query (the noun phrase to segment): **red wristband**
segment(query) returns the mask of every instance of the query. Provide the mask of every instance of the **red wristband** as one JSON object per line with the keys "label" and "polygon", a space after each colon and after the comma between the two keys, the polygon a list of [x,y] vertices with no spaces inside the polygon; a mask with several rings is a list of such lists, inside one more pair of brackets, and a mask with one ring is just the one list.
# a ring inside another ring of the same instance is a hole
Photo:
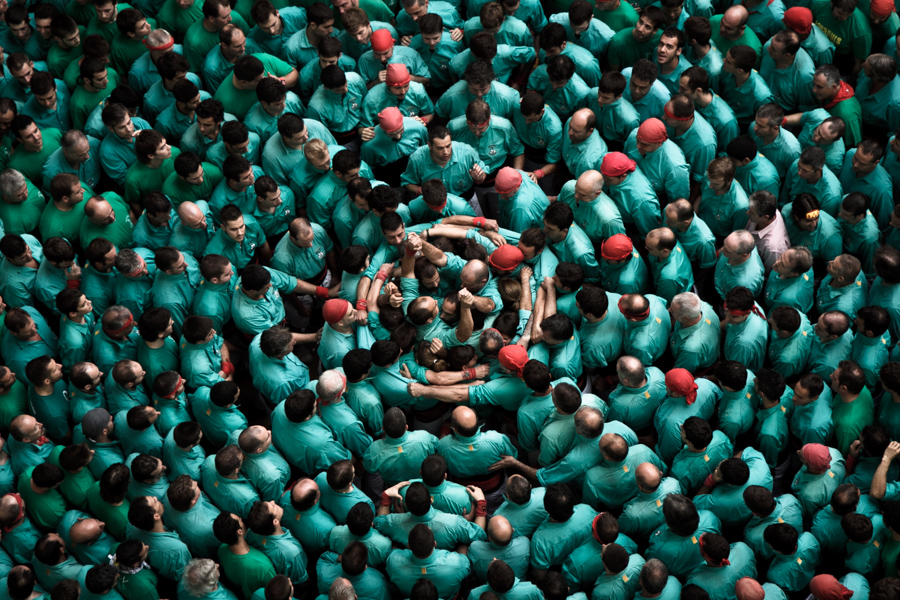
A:
{"label": "red wristband", "polygon": [[781,126],[783,127],[787,125],[787,117],[785,117],[782,119]]}
{"label": "red wristband", "polygon": [[327,299],[329,291],[328,288],[323,287],[321,286],[317,286],[315,290],[315,295],[320,298]]}
{"label": "red wristband", "polygon": [[475,512],[474,510],[475,517],[486,517],[487,513],[487,504],[486,500],[478,500],[475,504]]}
{"label": "red wristband", "polygon": [[220,369],[223,372],[227,375],[231,375],[235,372],[235,368],[233,364],[229,361],[222,361]]}
{"label": "red wristband", "polygon": [[411,248],[412,247],[406,246],[405,250],[406,256],[411,257],[416,255],[416,251]]}
{"label": "red wristband", "polygon": [[486,218],[484,217],[477,217],[473,218],[473,225],[480,228],[484,226],[486,222]]}
{"label": "red wristband", "polygon": [[381,502],[381,506],[385,506],[386,507],[391,505],[392,501],[391,497],[385,492],[382,493]]}
{"label": "red wristband", "polygon": [[77,280],[67,280],[67,284],[66,284],[68,289],[78,289],[80,285],[80,279],[75,279]]}
{"label": "red wristband", "polygon": [[712,474],[711,474],[703,481],[703,486],[710,487],[715,487],[717,482],[714,479]]}
{"label": "red wristband", "polygon": [[538,169],[534,171],[533,170],[534,175],[539,179],[543,178],[545,175],[544,171],[542,169]]}
{"label": "red wristband", "polygon": [[383,271],[379,270],[375,278],[380,281],[384,282],[387,278],[387,274]]}
{"label": "red wristband", "polygon": [[363,311],[367,310],[367,301],[365,300],[357,300],[356,304],[355,306],[356,310],[363,310]]}

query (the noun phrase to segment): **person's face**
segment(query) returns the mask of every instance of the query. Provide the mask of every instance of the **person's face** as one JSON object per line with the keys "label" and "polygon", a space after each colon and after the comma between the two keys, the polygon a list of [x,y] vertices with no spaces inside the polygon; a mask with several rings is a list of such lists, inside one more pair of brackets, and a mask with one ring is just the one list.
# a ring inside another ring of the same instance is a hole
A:
{"label": "person's face", "polygon": [[64,151],[68,159],[72,162],[80,164],[87,162],[90,158],[90,146],[87,140],[81,140],[70,151]]}
{"label": "person's face", "polygon": [[36,152],[41,150],[43,145],[42,134],[36,123],[32,123],[27,128],[20,131],[20,135],[27,151]]}
{"label": "person's face", "polygon": [[164,138],[160,143],[155,153],[154,158],[162,160],[165,160],[171,157],[172,153],[171,151],[171,147]]}
{"label": "person's face", "polygon": [[776,260],[773,266],[773,270],[781,276],[791,276],[794,272],[794,266],[789,253],[785,252],[780,255]]}
{"label": "person's face", "polygon": [[244,55],[246,51],[246,38],[240,30],[235,30],[232,36],[231,43],[227,45],[227,53],[233,57],[240,57]]}
{"label": "person's face", "polygon": [[219,123],[216,122],[214,118],[202,118],[198,117],[197,120],[199,130],[202,135],[210,139],[217,137],[219,130]]}
{"label": "person's face", "polygon": [[525,123],[530,125],[536,123],[540,122],[543,118],[545,114],[545,110],[543,108],[541,111],[535,114],[529,115],[523,115]]}
{"label": "person's face", "polygon": [[724,177],[711,177],[707,172],[707,179],[711,190],[718,194],[723,193],[728,190],[728,185]]}
{"label": "person's face", "polygon": [[825,146],[835,142],[838,138],[837,133],[831,123],[823,123],[814,130],[813,137],[813,142],[819,146]]}
{"label": "person's face", "polygon": [[400,245],[406,237],[405,227],[402,226],[397,229],[392,231],[387,231],[381,230],[388,244],[395,247]]}
{"label": "person's face", "polygon": [[562,230],[558,227],[544,220],[543,226],[543,230],[546,236],[551,242],[556,243],[565,239],[568,229]]}
{"label": "person's face", "polygon": [[28,197],[28,192],[27,183],[21,187],[19,191],[8,196],[4,193],[4,200],[8,203],[14,204],[18,204],[24,202]]}
{"label": "person's face", "polygon": [[184,258],[183,254],[179,253],[179,257],[177,262],[173,264],[170,270],[170,275],[179,275],[185,272],[186,268],[186,262]]}
{"label": "person's face", "polygon": [[389,48],[383,51],[378,51],[372,50],[375,58],[383,65],[386,65],[388,61],[392,58],[394,49],[393,44]]}
{"label": "person's face", "polygon": [[396,98],[398,102],[402,102],[409,89],[410,85],[408,82],[407,84],[399,86],[388,86],[387,88],[388,92]]}
{"label": "person's face", "polygon": [[832,16],[839,21],[846,21],[853,13],[853,9],[848,10],[844,7],[833,6],[831,12]]}
{"label": "person's face", "polygon": [[101,23],[109,24],[115,22],[117,14],[115,1],[101,6],[95,6],[96,16]]}
{"label": "person's face", "polygon": [[490,124],[490,120],[479,123],[474,123],[467,120],[467,126],[469,130],[476,138],[480,138],[485,132],[488,128]]}
{"label": "person's face", "polygon": [[738,20],[729,18],[729,16],[723,16],[720,22],[720,35],[729,40],[735,40],[743,34],[744,27]]}
{"label": "person's face", "polygon": [[437,290],[440,284],[441,279],[440,274],[436,269],[434,275],[430,277],[420,278],[420,283],[425,289],[430,290]]}
{"label": "person's face", "polygon": [[514,5],[508,6],[505,4],[501,3],[501,7],[503,11],[506,16],[514,16],[520,6],[520,1],[516,1]]}
{"label": "person's face", "polygon": [[318,55],[318,60],[320,68],[323,70],[329,66],[333,66],[338,65],[340,55],[332,57],[323,57],[322,55]]}
{"label": "person's face", "polygon": [[314,238],[314,231],[310,228],[305,230],[301,230],[296,238],[291,238],[293,242],[297,247],[304,248],[311,248],[313,244]]}
{"label": "person's face", "polygon": [[15,113],[11,110],[5,113],[0,113],[0,133],[4,134],[4,135],[10,131],[12,121],[15,117]]}
{"label": "person's face", "polygon": [[821,171],[818,169],[814,169],[809,165],[805,163],[801,160],[802,161],[798,161],[797,173],[800,178],[804,180],[808,180],[816,176]]}
{"label": "person's face", "polygon": [[134,132],[135,130],[133,122],[130,116],[126,112],[125,118],[122,122],[112,128],[112,132],[121,139],[125,140],[129,140],[133,138]]}
{"label": "person's face", "polygon": [[778,129],[778,125],[774,125],[766,119],[761,118],[757,116],[755,119],[754,131],[758,137],[767,139],[775,135]]}
{"label": "person's face", "polygon": [[600,192],[594,192],[594,190],[588,187],[581,185],[576,181],[574,192],[574,195],[576,202],[586,203],[591,202],[598,197]]}
{"label": "person's face", "polygon": [[309,129],[305,127],[303,131],[298,133],[294,133],[287,141],[287,145],[288,145],[294,148],[299,148],[306,144],[309,138]]}
{"label": "person's face", "polygon": [[226,150],[230,155],[242,155],[248,151],[250,140],[248,136],[248,139],[238,144],[225,144]]}
{"label": "person's face", "polygon": [[79,204],[84,198],[84,190],[80,185],[76,184],[70,192],[68,196],[68,204],[72,206]]}
{"label": "person's face", "polygon": [[865,215],[865,213],[857,216],[852,214],[842,206],[839,210],[838,218],[846,222],[851,225],[853,225],[861,221]]}
{"label": "person's face", "polygon": [[523,261],[529,261],[533,259],[537,256],[537,247],[529,246],[519,241],[518,248],[523,254]]}
{"label": "person's face", "polygon": [[767,218],[760,214],[756,205],[750,202],[747,212],[748,217],[749,221],[753,223],[758,226],[763,225],[767,222]]}
{"label": "person's face", "polygon": [[229,265],[221,275],[218,279],[220,284],[222,284],[230,282],[234,274],[233,268]]}
{"label": "person's face", "polygon": [[249,187],[253,185],[255,181],[255,177],[252,168],[250,168],[239,177],[238,181],[239,187],[245,188]]}
{"label": "person's face", "polygon": [[449,135],[441,139],[435,139],[429,142],[430,152],[432,158],[435,162],[443,164],[450,160],[452,153],[452,141]]}
{"label": "person's face", "polygon": [[354,0],[333,0],[332,5],[342,14],[350,8],[358,6],[358,0],[355,3]]}
{"label": "person's face", "polygon": [[633,37],[639,44],[647,41],[653,36],[655,29],[652,21],[646,17],[641,17],[635,26],[632,33]]}
{"label": "person's face", "polygon": [[51,89],[47,94],[40,95],[35,94],[34,97],[37,103],[42,107],[48,110],[52,110],[56,108],[57,102],[57,93],[56,89]]}
{"label": "person's face", "polygon": [[648,239],[645,245],[649,255],[658,258],[665,258],[668,254],[665,250],[661,250],[658,244],[655,240],[650,240]]}
{"label": "person's face", "polygon": [[570,21],[570,26],[577,37],[584,33],[590,27],[592,18],[589,17],[584,23],[575,24]]}
{"label": "person's face", "polygon": [[825,76],[821,74],[813,76],[813,94],[821,103],[829,100],[836,94],[839,84],[829,85]]}
{"label": "person's face", "polygon": [[360,168],[355,168],[350,170],[346,173],[343,173],[338,176],[344,182],[348,183],[354,179],[359,175]]}
{"label": "person's face", "polygon": [[728,52],[724,57],[722,71],[733,75],[738,72],[732,53]]}
{"label": "person's face", "polygon": [[567,133],[571,141],[576,144],[580,143],[588,139],[593,131],[593,129],[587,127],[585,120],[580,118],[573,118],[570,119]]}
{"label": "person's face", "polygon": [[441,33],[434,33],[430,34],[422,34],[422,39],[424,43],[428,46],[429,50],[433,51],[440,42],[442,35]]}
{"label": "person's face", "polygon": [[331,159],[329,154],[327,154],[321,158],[317,158],[309,161],[311,166],[316,170],[321,172],[325,172],[329,170],[331,165]]}
{"label": "person's face", "polygon": [[212,22],[216,30],[220,30],[227,25],[232,22],[231,11],[229,7],[220,5],[218,14],[212,18]]}
{"label": "person's face", "polygon": [[491,84],[489,83],[481,86],[469,83],[467,85],[468,92],[477,99],[481,99],[488,94],[491,90]]}
{"label": "person's face", "polygon": [[839,280],[842,278],[840,276],[842,264],[842,260],[840,256],[830,261],[826,265],[826,273],[831,276],[833,280]]}
{"label": "person's face", "polygon": [[663,145],[660,143],[649,143],[641,139],[639,135],[636,138],[636,146],[639,152],[642,156],[646,156],[651,153],[654,152]]}
{"label": "person's face", "polygon": [[615,94],[600,92],[598,91],[597,101],[599,106],[607,106],[611,104],[616,101],[617,97]]}
{"label": "person's face", "polygon": [[16,331],[13,335],[19,339],[26,340],[33,337],[38,334],[37,329],[35,322],[29,316],[28,319],[24,326],[17,332]]}
{"label": "person's face", "polygon": [[141,19],[135,26],[135,33],[134,35],[135,39],[141,40],[149,34],[152,28],[146,19]]}
{"label": "person's face", "polygon": [[191,8],[194,4],[196,0],[176,0],[176,4],[179,9],[183,10],[187,10]]}
{"label": "person's face", "polygon": [[853,156],[851,165],[854,172],[859,175],[867,175],[873,171],[878,164],[877,159],[873,155],[865,153],[858,149]]}
{"label": "person's face", "polygon": [[348,84],[345,82],[341,87],[335,88],[325,88],[332,94],[341,96],[348,93]]}
{"label": "person's face", "polygon": [[666,20],[667,24],[673,25],[678,22],[682,12],[683,7],[683,3],[673,7],[662,7],[663,13]]}
{"label": "person's face", "polygon": [[276,187],[275,191],[266,193],[265,197],[258,197],[259,203],[263,209],[267,209],[276,208],[282,205],[283,201],[282,200],[280,188]]}
{"label": "person's face", "polygon": [[16,80],[25,88],[29,88],[30,86],[31,79],[34,73],[34,66],[32,61],[29,61],[24,64],[20,70],[10,70],[11,73]]}
{"label": "person's face", "polygon": [[274,14],[269,15],[268,19],[262,22],[257,24],[261,31],[270,36],[275,36],[280,34],[282,26],[280,16],[277,9]]}
{"label": "person's face", "polygon": [[657,62],[660,64],[667,64],[682,54],[682,49],[678,48],[677,39],[673,37],[668,37],[663,35],[660,39],[657,49]]}
{"label": "person's face", "polygon": [[108,76],[108,71],[109,70],[105,69],[102,71],[94,74],[93,76],[89,81],[89,85],[97,89],[106,89],[109,83]]}
{"label": "person's face", "polygon": [[416,22],[423,16],[428,13],[428,0],[418,0],[420,1],[410,7],[405,8],[408,15]]}
{"label": "person's face", "polygon": [[109,202],[105,201],[101,202],[98,202],[94,212],[94,216],[90,219],[96,224],[102,226],[110,225],[115,222],[116,218],[114,210]]}
{"label": "person's face", "polygon": [[652,86],[652,82],[638,78],[632,75],[629,82],[629,86],[631,93],[633,102],[637,102],[644,98],[649,92]]}
{"label": "person's face", "polygon": [[52,35],[50,27],[51,18],[45,19],[35,19],[35,29],[41,37],[45,40],[51,40]]}
{"label": "person's face", "polygon": [[320,38],[328,37],[328,36],[332,35],[334,26],[334,21],[333,19],[321,24],[310,23],[310,26],[314,34]]}
{"label": "person's face", "polygon": [[30,24],[26,21],[18,24],[9,25],[9,29],[13,34],[18,41],[23,42],[27,41],[30,36],[32,32]]}
{"label": "person's face", "polygon": [[0,389],[7,390],[13,386],[16,380],[16,374],[11,370],[7,370],[4,376],[0,376]]}
{"label": "person's face", "polygon": [[172,214],[168,211],[157,213],[153,213],[149,211],[146,211],[147,218],[151,225],[158,227],[162,227],[168,225]]}
{"label": "person's face", "polygon": [[773,39],[770,44],[768,51],[771,58],[777,62],[783,60],[785,57],[784,49],[784,45]]}

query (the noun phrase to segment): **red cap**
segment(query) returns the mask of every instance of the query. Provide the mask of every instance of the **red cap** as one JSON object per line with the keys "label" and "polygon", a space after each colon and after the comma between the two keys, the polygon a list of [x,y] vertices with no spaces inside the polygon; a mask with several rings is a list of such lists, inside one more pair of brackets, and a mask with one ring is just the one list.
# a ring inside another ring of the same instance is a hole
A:
{"label": "red cap", "polygon": [[322,310],[323,318],[328,324],[333,325],[339,322],[348,312],[351,308],[350,304],[347,300],[333,298],[326,301]]}
{"label": "red cap", "polygon": [[637,138],[643,142],[652,144],[665,142],[668,138],[665,126],[658,118],[649,118],[642,123],[638,129]]}
{"label": "red cap", "polygon": [[403,124],[403,116],[399,109],[395,107],[387,107],[377,114],[381,129],[387,133],[392,133],[400,129]]}
{"label": "red cap", "polygon": [[620,177],[634,170],[637,164],[622,152],[609,152],[604,157],[602,161],[600,171],[603,176]]}
{"label": "red cap", "polygon": [[872,16],[884,18],[889,16],[895,9],[894,0],[871,0],[870,8],[870,12]]}
{"label": "red cap", "polygon": [[383,52],[392,47],[395,41],[392,36],[389,30],[385,29],[378,29],[372,35],[370,41],[373,51],[379,52]]}
{"label": "red cap", "polygon": [[510,167],[504,167],[499,172],[495,181],[495,188],[498,193],[510,193],[517,189],[522,184],[522,177],[518,170]]}
{"label": "red cap", "polygon": [[529,360],[528,354],[524,347],[517,344],[504,346],[499,353],[499,362],[513,374],[520,376],[525,365]]}
{"label": "red cap", "polygon": [[831,455],[828,448],[821,444],[810,443],[804,445],[801,449],[801,455],[808,468],[818,473],[822,473],[830,467],[831,461]]}
{"label": "red cap", "polygon": [[601,244],[601,258],[608,260],[624,260],[633,253],[633,243],[627,235],[619,233],[608,238]]}
{"label": "red cap", "polygon": [[833,575],[827,574],[821,574],[812,578],[809,585],[810,591],[817,600],[849,600],[855,593],[840,583]]}
{"label": "red cap", "polygon": [[409,84],[411,79],[408,69],[403,63],[393,63],[386,66],[386,81],[387,85],[397,87]]}
{"label": "red cap", "polygon": [[810,33],[813,22],[813,16],[810,9],[803,7],[792,7],[784,12],[783,21],[786,26],[800,34],[805,35]]}
{"label": "red cap", "polygon": [[509,244],[505,244],[498,247],[488,258],[488,263],[493,267],[502,271],[511,271],[524,261],[524,255],[520,249],[515,245]]}
{"label": "red cap", "polygon": [[665,384],[668,389],[679,396],[684,396],[688,404],[693,404],[697,397],[697,392],[698,386],[695,382],[694,376],[687,370],[682,368],[674,368],[665,375]]}

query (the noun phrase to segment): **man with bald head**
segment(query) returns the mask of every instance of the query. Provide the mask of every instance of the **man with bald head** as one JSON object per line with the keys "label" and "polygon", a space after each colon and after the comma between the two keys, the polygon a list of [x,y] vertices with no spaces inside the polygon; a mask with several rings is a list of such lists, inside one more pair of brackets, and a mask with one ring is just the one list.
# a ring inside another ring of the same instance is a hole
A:
{"label": "man with bald head", "polygon": [[649,231],[646,237],[646,246],[649,255],[648,264],[653,277],[656,294],[669,302],[678,294],[688,291],[694,287],[694,279],[690,260],[673,232],[665,226]]}
{"label": "man with bald head", "polygon": [[711,38],[715,47],[720,51],[723,56],[734,46],[743,45],[750,46],[757,54],[757,65],[762,55],[762,44],[756,33],[747,24],[750,16],[748,10],[743,5],[739,4],[730,7],[721,15],[710,18]]}
{"label": "man with bald head", "polygon": [[667,205],[664,210],[664,224],[675,233],[678,240],[691,262],[703,271],[710,269],[715,265],[717,259],[715,237],[707,224],[695,214],[691,204],[686,198],[679,198]]}
{"label": "man with bald head", "polygon": [[616,363],[616,371],[619,382],[618,386],[610,393],[608,401],[610,409],[607,416],[610,420],[618,420],[639,433],[652,428],[653,416],[666,397],[665,382],[665,375],[658,367],[642,365],[641,360],[633,356],[621,356]]}
{"label": "man with bald head", "polygon": [[172,225],[172,233],[170,239],[170,245],[192,255],[200,261],[204,255],[206,247],[215,232],[215,226],[211,212],[206,201],[202,200],[181,202],[177,210],[177,218]]}
{"label": "man with bald head", "polygon": [[93,196],[83,205],[86,218],[82,220],[79,236],[80,243],[86,248],[94,239],[101,237],[106,239],[118,248],[128,247],[131,243],[133,225],[128,206],[117,194],[107,193],[109,198],[102,196]]}
{"label": "man with bald head", "polygon": [[671,330],[671,320],[666,308],[665,301],[660,297],[649,294],[626,294],[621,297],[618,304],[620,310],[626,321],[625,329],[624,350],[627,354],[635,357],[646,365],[651,365],[662,356],[669,339]]}
{"label": "man with bald head", "polygon": [[319,488],[315,481],[309,478],[302,478],[296,482],[292,488],[284,493],[278,502],[285,511],[281,519],[282,526],[288,530],[301,544],[307,553],[314,556],[320,554],[328,549],[328,541],[330,533],[337,525],[333,517],[323,510],[319,503],[321,496]]}
{"label": "man with bald head", "polygon": [[280,499],[291,474],[289,465],[272,443],[272,436],[271,431],[260,425],[253,425],[238,433],[232,433],[229,442],[233,443],[236,435],[238,445],[244,453],[244,461],[241,468],[242,475],[246,476],[258,491],[263,501],[276,501]]}
{"label": "man with bald head", "polygon": [[596,130],[596,117],[590,109],[584,108],[575,112],[565,125],[566,131],[563,138],[562,153],[564,162],[570,172],[573,176],[578,177],[587,170],[598,170],[603,157],[607,151],[607,145]]}
{"label": "man with bald head", "polygon": [[57,527],[57,531],[66,544],[67,548],[71,549],[73,555],[81,564],[95,566],[108,564],[108,555],[112,553],[112,547],[118,542],[105,532],[105,523],[79,510],[71,510],[66,512],[62,519]]}
{"label": "man with bald head", "polygon": [[41,535],[26,512],[25,501],[10,493],[0,498],[0,525],[3,529],[2,539],[0,543],[9,556],[18,563],[25,564],[30,563],[34,553],[34,549]]}
{"label": "man with bald head", "polygon": [[603,191],[604,180],[600,172],[594,169],[585,170],[577,179],[567,181],[559,193],[557,200],[569,205],[573,211],[574,221],[587,235],[598,249],[603,240],[620,233],[625,233],[621,215],[615,203]]}
{"label": "man with bald head", "polygon": [[503,471],[491,472],[490,467],[505,456],[517,457],[518,453],[506,435],[496,431],[481,431],[476,413],[468,407],[459,406],[451,413],[451,424],[452,434],[440,440],[437,451],[447,462],[449,474],[455,482],[469,486],[473,485],[483,489],[488,505],[488,513],[492,514],[503,500],[502,495],[505,488],[506,477]]}
{"label": "man with bald head", "polygon": [[474,298],[473,308],[488,316],[499,313],[503,306],[502,298],[498,290],[496,281],[493,277],[487,264],[480,260],[470,260],[463,268],[460,273],[460,280],[462,288],[473,294]]}
{"label": "man with bald head", "polygon": [[732,232],[725,238],[721,254],[716,265],[714,280],[716,290],[723,300],[731,289],[738,287],[744,287],[751,291],[754,298],[758,297],[762,291],[765,280],[765,268],[759,255],[753,235],[748,230],[738,230]]}
{"label": "man with bald head", "polygon": [[500,515],[494,515],[487,524],[487,541],[475,541],[469,547],[468,556],[472,566],[472,571],[480,585],[487,582],[487,568],[493,560],[502,560],[510,566],[518,578],[525,579],[528,569],[530,558],[530,539],[523,535],[515,536],[514,528],[506,518]]}
{"label": "man with bald head", "polygon": [[7,451],[10,455],[13,473],[17,476],[21,475],[28,468],[46,462],[55,447],[45,435],[44,425],[31,416],[22,414],[13,419],[10,425],[10,435],[7,441],[8,445]]}
{"label": "man with bald head", "polygon": [[626,503],[619,519],[619,524],[621,532],[634,538],[641,539],[646,538],[665,523],[662,507],[662,503],[668,494],[681,494],[683,491],[678,481],[671,477],[664,477],[663,472],[655,463],[646,462],[638,465],[634,470],[634,477],[638,490],[638,494]]}
{"label": "man with bald head", "polygon": [[638,494],[637,484],[631,473],[639,464],[650,462],[662,470],[667,467],[653,450],[642,444],[629,445],[623,437],[614,433],[604,433],[599,442],[602,458],[602,462],[587,472],[582,490],[583,501],[596,509],[607,509],[617,511]]}

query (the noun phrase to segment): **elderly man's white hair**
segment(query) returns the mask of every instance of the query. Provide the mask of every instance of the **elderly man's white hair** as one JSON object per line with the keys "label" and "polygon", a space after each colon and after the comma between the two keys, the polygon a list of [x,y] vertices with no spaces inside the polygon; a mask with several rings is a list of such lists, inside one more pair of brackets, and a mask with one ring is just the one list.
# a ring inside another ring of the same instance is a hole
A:
{"label": "elderly man's white hair", "polygon": [[357,594],[351,582],[345,578],[337,578],[331,585],[329,589],[328,596],[328,600],[357,600]]}
{"label": "elderly man's white hair", "polygon": [[322,373],[319,378],[316,387],[316,393],[319,398],[326,401],[330,401],[340,396],[343,390],[345,383],[343,375],[339,372],[335,370],[329,370]]}
{"label": "elderly man's white hair", "polygon": [[219,573],[217,565],[212,559],[192,559],[185,568],[182,579],[182,585],[187,592],[193,597],[202,598],[210,594],[218,588],[219,580]]}
{"label": "elderly man's white hair", "polygon": [[11,196],[19,192],[26,183],[26,179],[22,173],[14,169],[6,169],[0,176],[0,193],[9,196]]}
{"label": "elderly man's white hair", "polygon": [[700,317],[702,313],[702,304],[699,296],[691,292],[685,292],[679,294],[674,297],[671,304],[672,314],[676,321],[694,320]]}

